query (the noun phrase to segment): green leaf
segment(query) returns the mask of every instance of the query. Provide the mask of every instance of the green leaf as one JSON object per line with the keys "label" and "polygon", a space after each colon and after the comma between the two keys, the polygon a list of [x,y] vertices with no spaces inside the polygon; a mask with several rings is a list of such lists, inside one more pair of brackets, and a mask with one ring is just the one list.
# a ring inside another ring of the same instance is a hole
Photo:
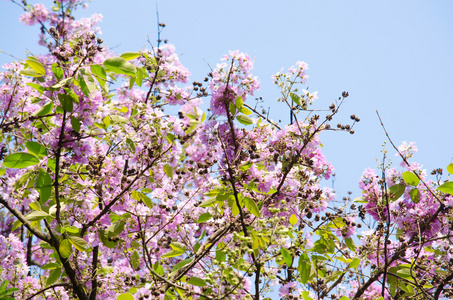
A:
{"label": "green leaf", "polygon": [[206,286],[206,282],[203,279],[193,276],[189,278],[188,283],[196,286],[201,287]]}
{"label": "green leaf", "polygon": [[453,175],[453,163],[450,163],[446,168],[448,173]]}
{"label": "green leaf", "polygon": [[50,270],[58,268],[60,268],[60,264],[56,263],[48,263],[46,264],[42,266],[41,265],[41,269],[46,270]]}
{"label": "green leaf", "polygon": [[256,204],[254,200],[248,197],[243,197],[243,200],[246,207],[248,211],[257,217],[260,217],[260,213],[259,209]]}
{"label": "green leaf", "polygon": [[128,292],[126,293],[124,293],[118,296],[117,299],[118,300],[134,300],[134,298],[132,294]]}
{"label": "green leaf", "polygon": [[49,114],[52,110],[54,105],[53,102],[49,101],[42,107],[39,110],[32,114],[32,116],[43,116]]}
{"label": "green leaf", "polygon": [[135,270],[137,270],[139,268],[140,262],[140,258],[138,252],[135,250],[132,255],[131,260],[132,265]]}
{"label": "green leaf", "polygon": [[299,258],[298,267],[300,273],[300,277],[301,283],[305,284],[307,283],[310,276],[311,268],[311,266],[309,258],[307,254],[303,253]]}
{"label": "green leaf", "polygon": [[132,64],[128,62],[123,58],[119,57],[114,57],[108,59],[104,61],[104,66],[108,68],[111,71],[118,74],[123,74],[131,76],[134,76],[136,72],[136,67]]}
{"label": "green leaf", "polygon": [[104,232],[110,237],[117,236],[122,233],[123,229],[124,231],[125,221],[121,220],[121,221],[116,222],[108,227],[106,231]]}
{"label": "green leaf", "polygon": [[25,84],[33,88],[42,94],[43,94],[45,90],[46,92],[46,88],[39,84],[31,82]]}
{"label": "green leaf", "polygon": [[63,258],[67,258],[71,255],[72,251],[72,247],[70,242],[68,239],[64,239],[60,244],[59,247],[59,251],[61,255]]}
{"label": "green leaf", "polygon": [[31,203],[30,202],[29,207],[32,209],[37,211],[41,211],[42,210],[41,206],[39,202],[36,201]]}
{"label": "green leaf", "polygon": [[185,251],[185,246],[182,244],[178,242],[172,242],[170,245],[173,250],[180,251]]}
{"label": "green leaf", "polygon": [[418,177],[412,172],[408,171],[407,171],[403,173],[403,180],[404,180],[406,184],[413,186],[417,186],[418,185],[420,181]]}
{"label": "green leaf", "polygon": [[191,258],[187,259],[186,259],[179,262],[172,268],[171,272],[173,272],[178,270],[184,266],[190,263],[193,259]]}
{"label": "green leaf", "polygon": [[82,92],[85,96],[89,96],[91,92],[88,85],[87,84],[82,74],[78,78],[79,84]]}
{"label": "green leaf", "polygon": [[49,276],[47,279],[46,284],[48,286],[52,284],[58,280],[60,278],[61,274],[61,270],[62,269],[58,268],[50,271]]}
{"label": "green leaf", "polygon": [[415,203],[418,203],[420,200],[420,192],[417,188],[413,188],[409,193],[410,196],[412,201]]}
{"label": "green leaf", "polygon": [[57,79],[57,80],[61,80],[62,79],[64,75],[63,71],[60,67],[59,68],[57,63],[53,63],[52,66],[52,71],[54,75]]}
{"label": "green leaf", "polygon": [[71,124],[74,131],[79,132],[80,132],[81,127],[81,123],[80,122],[77,118],[73,117],[71,117]]}
{"label": "green leaf", "polygon": [[125,123],[129,121],[127,118],[121,116],[115,115],[110,115],[109,117],[111,121],[118,123]]}
{"label": "green leaf", "polygon": [[73,226],[65,226],[64,229],[66,231],[73,234],[77,234],[79,233],[79,229],[77,227]]}
{"label": "green leaf", "polygon": [[294,214],[292,214],[289,219],[290,224],[292,225],[296,225],[298,220],[297,221],[297,216]]}
{"label": "green leaf", "polygon": [[404,194],[406,186],[403,184],[395,184],[389,188],[390,196],[390,200],[392,200],[393,201],[398,199]]}
{"label": "green leaf", "polygon": [[24,168],[35,165],[39,163],[39,159],[34,155],[27,153],[21,152],[17,152],[19,153],[14,153],[9,155],[4,159],[3,164],[6,168],[15,168],[19,169]]}
{"label": "green leaf", "polygon": [[285,248],[283,246],[281,249],[281,253],[287,266],[290,267],[291,267],[293,258],[292,257],[291,253]]}
{"label": "green leaf", "polygon": [[44,169],[40,168],[39,173],[36,180],[36,189],[40,194],[40,200],[38,200],[42,203],[46,202],[50,197],[52,189],[52,180],[50,176]]}
{"label": "green leaf", "polygon": [[231,102],[229,103],[229,107],[230,113],[234,116],[236,113],[236,109],[235,105]]}
{"label": "green leaf", "polygon": [[63,87],[65,87],[71,85],[73,83],[74,79],[73,77],[69,77],[60,81],[52,86],[50,87],[53,89],[59,90],[60,89]]}
{"label": "green leaf", "polygon": [[143,78],[143,73],[142,69],[138,68],[137,67],[136,77],[135,81],[138,86],[140,87],[142,86]]}
{"label": "green leaf", "polygon": [[82,252],[83,252],[86,250],[87,246],[87,242],[82,238],[74,236],[68,236],[69,240],[74,247],[78,250]]}
{"label": "green leaf", "polygon": [[167,176],[172,179],[173,179],[173,168],[169,165],[167,164],[163,166],[164,171]]}
{"label": "green leaf", "polygon": [[131,152],[135,153],[136,149],[134,142],[129,138],[126,138],[126,143],[130,149],[131,150],[132,150]]}
{"label": "green leaf", "polygon": [[451,182],[446,182],[441,185],[436,189],[440,191],[443,193],[446,193],[452,195],[453,195],[453,181],[449,181]]}
{"label": "green leaf", "polygon": [[22,70],[21,69],[20,74],[31,77],[41,77],[44,75],[40,73],[38,73],[31,68],[27,68]]}
{"label": "green leaf", "polygon": [[59,102],[60,100],[61,105],[66,112],[72,112],[73,108],[73,102],[71,98],[65,94],[58,94]]}
{"label": "green leaf", "polygon": [[25,216],[25,218],[29,221],[39,221],[47,217],[49,217],[51,216],[47,213],[43,211],[34,211]]}
{"label": "green leaf", "polygon": [[185,252],[186,251],[172,250],[162,255],[161,257],[164,258],[176,257],[184,254]]}
{"label": "green leaf", "polygon": [[347,238],[346,237],[345,242],[347,246],[351,251],[355,251],[355,249],[356,247],[354,242],[352,238]]}
{"label": "green leaf", "polygon": [[235,105],[238,110],[240,110],[243,106],[243,98],[241,97],[237,97],[235,101]]}
{"label": "green leaf", "polygon": [[249,125],[253,124],[253,120],[249,117],[245,115],[237,115],[236,118],[241,124],[245,125]]}
{"label": "green leaf", "polygon": [[[302,294],[304,300],[312,300],[314,299],[309,296],[309,292],[307,291],[303,291]],[[342,300],[341,298],[340,300]]]}
{"label": "green leaf", "polygon": [[37,142],[32,141],[29,141],[25,142],[25,147],[27,148],[28,152],[34,154],[40,159],[44,158],[48,154],[46,148]]}
{"label": "green leaf", "polygon": [[361,260],[357,258],[354,258],[350,264],[349,265],[350,268],[355,268],[360,264]]}
{"label": "green leaf", "polygon": [[127,52],[123,53],[120,57],[126,60],[126,61],[135,59],[136,58],[141,56],[141,54],[137,52]]}
{"label": "green leaf", "polygon": [[198,219],[197,223],[203,223],[212,218],[212,215],[208,212],[206,213],[204,213],[199,216]]}
{"label": "green leaf", "polygon": [[107,76],[103,66],[99,65],[92,65],[90,68],[91,71],[94,76],[101,86],[104,86],[106,82],[107,78]]}
{"label": "green leaf", "polygon": [[238,109],[240,112],[246,115],[251,115],[252,113],[252,111],[251,111],[245,107],[243,106],[239,109]]}
{"label": "green leaf", "polygon": [[227,256],[226,252],[221,250],[217,250],[216,253],[216,260],[220,263],[226,260],[226,256]]}
{"label": "green leaf", "polygon": [[32,56],[26,60],[26,62],[36,73],[42,75],[40,76],[46,75],[46,72],[44,67],[36,57]]}
{"label": "green leaf", "polygon": [[302,105],[301,101],[300,100],[300,96],[296,95],[298,94],[292,93],[290,95],[293,102],[297,104],[298,105]]}

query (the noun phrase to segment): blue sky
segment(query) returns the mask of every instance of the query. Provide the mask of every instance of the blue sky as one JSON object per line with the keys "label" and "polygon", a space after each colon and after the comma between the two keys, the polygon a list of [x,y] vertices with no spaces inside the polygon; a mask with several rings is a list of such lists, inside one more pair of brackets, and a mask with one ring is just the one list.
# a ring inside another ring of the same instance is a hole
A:
{"label": "blue sky", "polygon": [[[257,96],[263,97],[273,119],[288,122],[288,113],[281,103],[277,103],[278,91],[272,84],[271,75],[301,59],[309,64],[310,90],[319,92],[318,108],[325,108],[345,90],[351,94],[334,123],[348,121],[351,114],[359,116],[362,121],[355,126],[355,134],[332,132],[325,133],[322,137],[327,157],[336,168],[335,188],[341,197],[349,190],[354,191],[354,197],[360,196],[357,184],[363,169],[377,166],[375,159],[381,157],[381,145],[386,139],[375,112],[379,111],[394,142],[399,145],[404,140],[416,142],[420,150],[414,159],[423,164],[428,171],[445,166],[452,161],[453,153],[452,129],[453,96],[453,2],[448,0],[426,1],[407,0],[355,1],[351,0],[333,1],[319,0],[315,1],[291,0],[279,1],[207,1],[160,0],[156,1],[134,0],[94,0],[87,10],[79,10],[76,15],[83,16],[100,13],[105,17],[101,25],[105,42],[118,53],[138,50],[148,46],[146,40],[156,41],[156,6],[159,12],[160,21],[167,24],[162,36],[174,44],[182,62],[192,73],[192,80],[202,80],[209,71],[208,63],[213,67],[228,50],[241,50],[255,59],[255,73],[261,80],[261,89]],[[25,49],[37,54],[46,50],[36,45],[38,27],[31,28],[18,23],[21,8],[5,0],[0,0],[0,49],[22,58],[26,56]],[[12,59],[0,53],[0,65]],[[400,162],[390,151],[395,162]],[[43,1],[49,7],[52,1]]]}

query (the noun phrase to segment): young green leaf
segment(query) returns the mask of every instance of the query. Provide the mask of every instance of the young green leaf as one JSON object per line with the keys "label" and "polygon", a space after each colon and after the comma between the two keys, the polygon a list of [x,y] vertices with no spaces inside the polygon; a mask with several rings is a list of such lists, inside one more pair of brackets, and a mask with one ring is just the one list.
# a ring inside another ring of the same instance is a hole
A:
{"label": "young green leaf", "polygon": [[253,124],[253,120],[249,117],[245,115],[237,115],[236,118],[241,124],[245,125],[249,125]]}
{"label": "young green leaf", "polygon": [[437,190],[441,191],[442,193],[446,193],[452,195],[453,195],[453,181],[449,181],[444,183],[437,188]]}
{"label": "young green leaf", "polygon": [[290,224],[292,225],[296,225],[298,220],[297,221],[297,216],[293,214],[292,214],[289,219]]}
{"label": "young green leaf", "polygon": [[293,259],[293,258],[291,254],[286,248],[282,247],[281,249],[281,253],[287,266],[290,267],[291,267]]}
{"label": "young green leaf", "polygon": [[169,165],[167,164],[163,166],[164,171],[167,176],[172,179],[173,179],[173,168]]}
{"label": "young green leaf", "polygon": [[58,81],[62,79],[64,75],[63,70],[59,67],[57,63],[53,63],[52,66],[52,71],[54,75],[57,79]]}
{"label": "young green leaf", "polygon": [[247,197],[243,197],[243,200],[246,207],[248,211],[257,217],[260,217],[260,213],[259,209],[256,204],[254,200],[251,198]]}
{"label": "young green leaf", "polygon": [[67,258],[71,255],[72,251],[72,247],[70,242],[68,239],[64,239],[60,244],[59,247],[59,251],[61,255],[63,258]]}
{"label": "young green leaf", "polygon": [[446,168],[448,173],[453,175],[453,163],[450,163]]}
{"label": "young green leaf", "polygon": [[107,78],[107,76],[103,66],[97,65],[92,65],[90,68],[91,71],[95,78],[101,86],[104,86],[106,82]]}
{"label": "young green leaf", "polygon": [[141,56],[141,54],[137,52],[126,52],[120,55],[122,56],[119,56],[127,61],[130,60],[132,60]]}
{"label": "young green leaf", "polygon": [[196,286],[201,287],[206,286],[206,282],[203,279],[193,276],[189,278],[188,283]]}
{"label": "young green leaf", "polygon": [[206,213],[204,213],[199,216],[198,219],[197,223],[203,223],[212,218],[212,215],[208,212]]}
{"label": "young green leaf", "polygon": [[243,98],[241,97],[237,97],[235,101],[236,108],[239,110],[243,107]]}
{"label": "young green leaf", "polygon": [[136,72],[136,67],[132,64],[126,61],[124,58],[120,57],[113,57],[104,61],[104,66],[106,67],[111,71],[118,74],[124,74],[130,76],[134,76]]}
{"label": "young green leaf", "polygon": [[418,185],[420,181],[418,177],[412,172],[408,171],[407,171],[403,173],[403,179],[405,183],[412,186],[416,186]]}
{"label": "young green leaf", "polygon": [[20,74],[31,77],[41,77],[44,75],[42,74],[37,72],[31,68],[27,68],[22,70],[21,69]]}
{"label": "young green leaf", "polygon": [[46,72],[44,67],[36,57],[32,56],[27,58],[26,62],[36,73],[41,75],[42,76],[46,75]]}
{"label": "young green leaf", "polygon": [[11,154],[4,158],[3,162],[3,166],[7,168],[18,168],[16,169],[24,168],[35,165],[39,163],[39,159],[34,155],[27,153],[21,152],[17,152],[19,153],[15,153]]}
{"label": "young green leaf", "polygon": [[290,95],[293,102],[297,104],[298,105],[302,105],[300,100],[300,96],[296,95],[298,94],[292,93]]}
{"label": "young green leaf", "polygon": [[25,218],[29,221],[39,221],[47,217],[49,217],[51,216],[47,213],[43,211],[34,211],[25,216]]}
{"label": "young green leaf", "polygon": [[132,294],[128,292],[126,293],[120,294],[117,298],[117,300],[134,300],[134,298]]}

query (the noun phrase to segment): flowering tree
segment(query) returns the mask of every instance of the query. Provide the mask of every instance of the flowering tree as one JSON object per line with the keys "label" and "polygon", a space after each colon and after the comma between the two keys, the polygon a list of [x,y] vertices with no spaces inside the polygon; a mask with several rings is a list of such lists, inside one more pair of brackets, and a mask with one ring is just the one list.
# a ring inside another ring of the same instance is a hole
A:
{"label": "flowering tree", "polygon": [[[111,53],[98,36],[99,14],[87,19],[75,20],[70,13],[83,2],[59,0],[50,10],[41,5],[18,4],[26,10],[20,21],[28,25],[41,24],[40,44],[48,48],[48,54],[29,56],[24,60],[5,65],[0,77],[1,216],[0,257],[1,299],[225,299],[264,299],[275,288],[283,299],[387,299],[391,297],[434,298],[447,297],[453,275],[450,240],[452,189],[450,182],[428,181],[418,165],[409,163],[411,145],[400,149],[406,171],[401,173],[382,164],[382,178],[369,169],[361,180],[364,206],[350,205],[348,198],[341,207],[328,206],[335,195],[331,189],[320,187],[321,180],[330,178],[333,168],[322,155],[319,134],[325,130],[333,130],[329,124],[347,96],[346,92],[320,116],[311,106],[318,95],[305,89],[307,64],[298,62],[285,73],[275,74],[274,81],[281,92],[280,105],[290,108],[291,124],[283,128],[276,124],[250,99],[260,84],[251,73],[253,63],[247,55],[236,51],[230,52],[204,80],[187,85],[190,73],[179,61],[173,46],[159,41],[152,49],[118,55]],[[367,214],[376,221],[372,234],[361,236],[361,245],[357,246],[356,228],[367,225]],[[353,133],[352,126],[360,120],[352,114],[352,125],[338,125],[336,129]],[[204,97],[211,98],[208,113],[202,111],[201,104]],[[166,114],[163,109],[172,105],[176,114]]]}

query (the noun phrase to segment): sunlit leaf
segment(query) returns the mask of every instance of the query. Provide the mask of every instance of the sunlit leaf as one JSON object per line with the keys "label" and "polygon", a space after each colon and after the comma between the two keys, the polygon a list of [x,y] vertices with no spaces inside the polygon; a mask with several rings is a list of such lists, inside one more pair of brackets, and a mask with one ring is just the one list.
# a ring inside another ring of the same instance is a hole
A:
{"label": "sunlit leaf", "polygon": [[67,258],[71,255],[72,251],[72,247],[70,242],[68,239],[64,239],[60,244],[59,249],[59,251],[61,255],[63,258]]}
{"label": "sunlit leaf", "polygon": [[30,154],[31,153],[17,152],[19,153],[15,153],[11,154],[4,158],[3,162],[3,166],[7,168],[24,168],[35,165],[39,163],[39,159],[34,155]]}
{"label": "sunlit leaf", "polygon": [[281,249],[281,253],[287,266],[290,267],[292,264],[292,256],[291,254],[286,248],[282,247]]}
{"label": "sunlit leaf", "polygon": [[408,171],[404,172],[403,173],[403,179],[405,183],[412,186],[416,186],[418,185],[420,181],[418,177],[412,172]]}
{"label": "sunlit leaf", "polygon": [[446,193],[452,195],[453,195],[453,181],[449,181],[451,182],[446,182],[441,185],[436,189],[440,191],[443,193]]}
{"label": "sunlit leaf", "polygon": [[237,115],[236,118],[241,124],[245,125],[249,125],[253,124],[253,120],[249,117],[245,115]]}
{"label": "sunlit leaf", "polygon": [[104,66],[106,67],[111,71],[118,74],[123,74],[131,76],[134,76],[136,72],[136,67],[132,64],[128,62],[123,58],[119,57],[113,57],[104,61]]}
{"label": "sunlit leaf", "polygon": [[119,56],[127,61],[130,60],[137,58],[141,56],[141,54],[137,52],[126,52],[120,55],[122,56]]}
{"label": "sunlit leaf", "polygon": [[197,223],[203,223],[212,218],[212,215],[208,212],[206,213],[204,213],[199,216],[198,219]]}
{"label": "sunlit leaf", "polygon": [[134,298],[132,294],[128,292],[126,293],[120,294],[117,298],[117,300],[134,300]]}

